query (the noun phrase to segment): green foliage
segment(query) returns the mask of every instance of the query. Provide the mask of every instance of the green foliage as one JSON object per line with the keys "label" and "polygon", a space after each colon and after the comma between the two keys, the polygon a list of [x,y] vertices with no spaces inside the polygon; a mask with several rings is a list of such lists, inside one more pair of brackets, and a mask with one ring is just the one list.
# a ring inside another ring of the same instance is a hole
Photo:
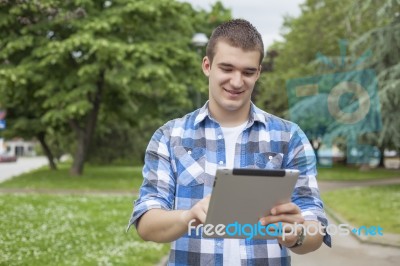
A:
{"label": "green foliage", "polygon": [[231,10],[224,7],[221,1],[216,1],[211,7],[210,13],[204,10],[199,10],[194,19],[196,20],[195,27],[196,27],[196,31],[199,32],[205,33],[208,37],[211,35],[213,29],[223,22],[230,20],[232,18],[231,11]]}
{"label": "green foliage", "polygon": [[[372,56],[364,63],[363,67],[367,68],[372,68],[376,70],[379,84],[379,93],[383,125],[383,130],[371,138],[378,139],[379,146],[400,151],[400,121],[398,117],[400,113],[400,17],[400,1],[385,0],[379,3],[372,17],[377,23],[379,27],[376,27],[362,34],[352,45],[352,49],[356,51],[368,47],[372,52]],[[359,5],[364,9],[369,9],[375,5],[374,1],[361,2],[360,0]]]}
{"label": "green foliage", "polygon": [[[400,69],[399,65],[400,59],[400,30],[399,25],[400,3],[395,0],[387,0],[383,1],[373,0],[364,1],[352,0],[337,1],[331,0],[307,0],[301,7],[302,13],[298,18],[286,17],[282,31],[284,41],[275,43],[269,48],[269,53],[273,52],[279,54],[274,60],[273,71],[264,73],[260,79],[260,87],[256,100],[257,104],[269,111],[278,115],[288,117],[288,97],[285,90],[287,82],[296,78],[304,78],[346,71],[351,71],[363,69],[373,69],[377,73],[379,89],[380,111],[383,122],[382,130],[378,134],[361,137],[364,144],[379,145],[381,151],[385,148],[400,150],[399,118],[400,94],[399,85]],[[307,132],[326,131],[328,127],[334,129],[333,125],[327,125],[319,109],[313,108],[316,103],[308,102],[309,117],[303,119]],[[346,40],[351,53],[346,55],[343,50],[339,50],[338,40]],[[368,50],[372,56],[366,60]],[[357,61],[361,56],[365,62]],[[322,60],[315,60],[317,54]],[[356,67],[352,66],[356,62]],[[334,63],[337,67],[333,68]]]}
{"label": "green foliage", "polygon": [[278,115],[287,117],[288,101],[286,93],[286,82],[291,79],[301,77],[313,76],[317,74],[317,67],[309,62],[314,61],[318,52],[327,55],[335,55],[339,53],[338,42],[341,39],[347,39],[351,36],[346,30],[347,16],[348,9],[351,5],[353,0],[336,1],[334,0],[309,0],[300,6],[303,13],[298,18],[289,17],[285,17],[282,32],[282,36],[285,41],[275,43],[269,48],[269,52],[274,51],[279,53],[275,60],[273,72],[264,73],[261,77],[261,82],[260,95],[257,99],[257,104]]}
{"label": "green foliage", "polygon": [[[166,118],[183,113],[191,108],[193,103],[188,90],[193,87],[205,93],[207,87],[200,68],[200,62],[197,52],[191,45],[191,39],[194,33],[200,30],[210,32],[213,24],[227,19],[231,14],[218,2],[210,13],[193,10],[190,4],[166,0],[64,1],[45,0],[41,1],[0,1],[0,98],[3,105],[12,113],[9,135],[22,135],[23,131],[33,132],[33,124],[39,132],[46,132],[50,144],[63,142],[56,132],[61,132],[74,140],[65,145],[65,140],[62,146],[68,150],[75,149],[75,160],[81,161],[76,167],[82,167],[97,125],[102,127],[97,137],[103,140],[129,134],[140,135],[144,118],[151,123],[150,129]],[[131,148],[137,141],[125,139],[125,147]],[[149,132],[144,132],[144,136],[149,139]],[[17,120],[30,120],[26,124]],[[117,121],[126,121],[120,126]],[[140,144],[144,138],[138,138]],[[120,156],[126,156],[126,151]]]}

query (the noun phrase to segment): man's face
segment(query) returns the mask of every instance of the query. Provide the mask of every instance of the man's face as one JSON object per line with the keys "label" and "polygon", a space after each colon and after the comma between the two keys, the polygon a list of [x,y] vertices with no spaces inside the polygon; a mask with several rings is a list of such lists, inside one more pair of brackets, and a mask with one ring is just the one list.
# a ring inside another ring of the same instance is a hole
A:
{"label": "man's face", "polygon": [[242,114],[248,115],[252,92],[255,84],[260,74],[260,64],[259,66],[260,53],[256,50],[248,51],[244,51],[240,48],[233,47],[225,42],[219,41],[216,46],[215,55],[211,64],[208,57],[204,57],[202,66],[204,74],[209,78],[209,106],[213,116],[220,117],[226,115],[235,115]]}

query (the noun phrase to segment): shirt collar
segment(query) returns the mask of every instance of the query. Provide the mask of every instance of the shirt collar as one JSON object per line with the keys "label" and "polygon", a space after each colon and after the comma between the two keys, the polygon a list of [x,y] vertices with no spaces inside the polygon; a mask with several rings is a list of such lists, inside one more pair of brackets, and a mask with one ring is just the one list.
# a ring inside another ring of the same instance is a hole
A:
{"label": "shirt collar", "polygon": [[[260,122],[264,124],[266,124],[266,117],[263,111],[257,107],[252,103],[251,102],[249,125],[252,125],[255,121]],[[209,119],[214,120],[210,115],[208,107],[209,101],[207,101],[199,110],[196,116],[194,123],[195,126],[203,121],[208,117]]]}

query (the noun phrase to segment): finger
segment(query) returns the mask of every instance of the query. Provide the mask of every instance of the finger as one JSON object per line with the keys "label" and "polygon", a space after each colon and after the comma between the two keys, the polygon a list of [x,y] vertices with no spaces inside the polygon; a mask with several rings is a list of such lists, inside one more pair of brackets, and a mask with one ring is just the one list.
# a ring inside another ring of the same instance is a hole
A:
{"label": "finger", "polygon": [[208,195],[207,197],[203,199],[203,201],[201,205],[204,212],[207,214],[208,212],[209,205],[210,201],[210,197]]}
{"label": "finger", "polygon": [[203,205],[202,208],[203,213],[205,213],[205,216],[208,212],[208,205]]}
{"label": "finger", "polygon": [[289,203],[287,203],[278,205],[271,209],[271,213],[272,215],[287,214],[300,214],[301,212],[300,208],[295,204],[291,202]]}
{"label": "finger", "polygon": [[209,202],[211,198],[211,194],[210,194],[206,196],[200,201],[203,202]]}
{"label": "finger", "polygon": [[266,230],[269,232],[274,233],[277,231],[281,233],[285,232],[286,235],[291,234],[297,234],[301,232],[301,226],[289,223],[275,223],[273,224],[269,224],[266,226]]}
{"label": "finger", "polygon": [[295,223],[300,224],[304,223],[304,219],[301,215],[297,214],[285,214],[281,215],[272,215],[264,217],[260,219],[261,224],[264,225],[276,223],[282,222],[280,223],[289,223],[293,224]]}
{"label": "finger", "polygon": [[206,219],[206,214],[205,212],[201,212],[198,214],[198,218],[197,219],[201,222],[199,223],[204,224]]}

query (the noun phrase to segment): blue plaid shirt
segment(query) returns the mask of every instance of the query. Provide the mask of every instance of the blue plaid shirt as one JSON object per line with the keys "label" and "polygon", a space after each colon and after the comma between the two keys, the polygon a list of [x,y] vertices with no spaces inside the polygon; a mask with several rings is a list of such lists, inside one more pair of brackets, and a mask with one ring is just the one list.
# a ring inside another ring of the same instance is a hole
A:
{"label": "blue plaid shirt", "polygon": [[[134,205],[134,210],[128,226],[137,225],[137,220],[146,212],[151,209],[178,210],[188,210],[204,197],[211,193],[216,169],[225,165],[225,146],[223,134],[220,125],[210,116],[207,102],[203,107],[181,118],[170,121],[156,131],[151,140],[146,151],[143,173],[144,179],[139,196]],[[240,135],[236,143],[234,164],[235,168],[283,169],[283,168],[298,169],[301,173],[292,195],[292,201],[300,207],[305,220],[320,221],[322,225],[327,226],[327,220],[325,215],[316,180],[316,164],[314,152],[307,138],[297,125],[262,111],[252,104],[248,124]],[[224,239],[204,239],[193,231],[190,235],[186,234],[171,244],[171,250],[169,258],[169,265],[223,265]],[[240,256],[242,265],[290,265],[290,255],[288,249],[280,246],[276,240],[254,240],[241,239],[240,244]],[[323,241],[330,247],[330,236],[326,235]]]}

